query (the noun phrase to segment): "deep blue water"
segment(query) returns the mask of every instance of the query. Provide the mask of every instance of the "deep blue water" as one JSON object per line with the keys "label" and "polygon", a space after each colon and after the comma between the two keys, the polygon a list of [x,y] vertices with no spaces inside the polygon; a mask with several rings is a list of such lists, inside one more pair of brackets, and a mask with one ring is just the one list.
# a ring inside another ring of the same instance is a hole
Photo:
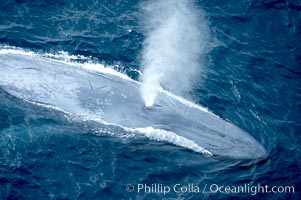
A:
{"label": "deep blue water", "polygon": [[[111,136],[107,134],[97,134],[93,123],[67,121],[61,113],[25,103],[0,89],[0,199],[189,199],[300,199],[301,183],[301,64],[301,1],[270,0],[212,1],[197,1],[195,6],[204,10],[214,39],[212,50],[207,54],[205,79],[191,91],[194,102],[209,108],[214,113],[247,131],[264,146],[268,153],[268,158],[257,163],[246,161],[214,157],[209,158],[189,150],[166,143],[153,141],[145,138],[129,139]],[[63,50],[72,54],[90,56],[96,61],[112,67],[128,75],[134,79],[138,78],[139,61],[144,38],[143,27],[139,21],[141,14],[138,1],[46,0],[9,0],[0,2],[0,44],[19,47],[41,53],[45,52],[56,53]],[[177,183],[184,185],[193,183],[201,188],[207,184],[230,185],[257,184],[273,186],[294,186],[296,193],[256,194],[187,193],[149,194],[125,191],[128,183],[136,187],[138,183],[173,185]],[[110,127],[110,131],[120,131]],[[104,126],[104,132],[109,128]]]}

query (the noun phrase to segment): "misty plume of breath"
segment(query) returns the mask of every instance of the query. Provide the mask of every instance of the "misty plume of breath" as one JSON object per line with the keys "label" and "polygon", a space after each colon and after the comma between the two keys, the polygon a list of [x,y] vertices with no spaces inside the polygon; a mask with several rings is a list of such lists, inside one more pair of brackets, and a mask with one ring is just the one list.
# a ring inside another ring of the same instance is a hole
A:
{"label": "misty plume of breath", "polygon": [[142,65],[141,86],[140,91],[146,106],[153,106],[160,87],[179,95],[183,95],[190,90],[193,84],[194,80],[198,78],[203,69],[204,62],[204,57],[206,53],[206,48],[209,38],[209,29],[202,11],[195,8],[192,1],[186,0],[154,0],[141,4],[143,15],[143,24],[146,38],[143,45],[141,67]]}

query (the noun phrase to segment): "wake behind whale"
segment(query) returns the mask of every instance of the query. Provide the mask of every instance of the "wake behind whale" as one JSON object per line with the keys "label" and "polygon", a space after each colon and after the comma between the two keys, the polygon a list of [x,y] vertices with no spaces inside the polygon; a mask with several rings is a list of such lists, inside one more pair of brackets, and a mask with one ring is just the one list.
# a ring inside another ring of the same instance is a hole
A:
{"label": "wake behind whale", "polygon": [[0,87],[7,92],[26,101],[42,106],[54,109],[87,119],[93,119],[101,123],[115,125],[153,139],[165,141],[208,155],[216,155],[234,158],[249,159],[260,159],[266,157],[266,151],[254,138],[236,126],[219,118],[201,107],[163,90],[158,93],[156,105],[152,107],[145,107],[144,102],[139,92],[140,83],[132,80],[128,77],[109,68],[105,68],[99,64],[85,63],[76,63],[57,60],[48,55],[39,55],[34,53],[12,48],[1,48],[0,53],[0,68],[1,74]]}

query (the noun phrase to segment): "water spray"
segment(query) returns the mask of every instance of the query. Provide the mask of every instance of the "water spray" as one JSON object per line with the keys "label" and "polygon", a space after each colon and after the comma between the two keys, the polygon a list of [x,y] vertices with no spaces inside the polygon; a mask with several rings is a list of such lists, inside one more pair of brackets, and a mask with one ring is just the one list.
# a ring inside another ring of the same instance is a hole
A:
{"label": "water spray", "polygon": [[143,45],[141,65],[142,67],[142,75],[140,76],[141,86],[140,91],[146,106],[152,106],[155,102],[160,86],[165,89],[178,95],[183,95],[191,89],[193,82],[203,70],[203,63],[209,38],[209,29],[206,20],[202,11],[196,8],[192,1],[186,0],[155,0],[142,4],[143,20],[143,25],[145,33],[145,39]]}

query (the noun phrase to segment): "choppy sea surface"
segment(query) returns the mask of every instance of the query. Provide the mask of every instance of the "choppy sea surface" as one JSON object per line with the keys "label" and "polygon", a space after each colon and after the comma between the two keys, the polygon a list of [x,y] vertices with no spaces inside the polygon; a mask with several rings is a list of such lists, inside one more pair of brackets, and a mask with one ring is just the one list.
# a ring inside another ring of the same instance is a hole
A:
{"label": "choppy sea surface", "polygon": [[[300,199],[301,183],[301,61],[301,2],[290,0],[264,0],[220,1],[195,1],[195,6],[204,11],[212,36],[211,49],[206,55],[206,68],[199,85],[195,85],[189,98],[196,103],[206,107],[215,114],[245,130],[264,146],[268,154],[267,158],[259,162],[248,161],[228,158],[208,157],[194,151],[165,142],[152,140],[147,138],[117,137],[119,131],[124,131],[103,125],[103,133],[95,132],[91,123],[66,120],[63,113],[28,103],[0,90],[0,199],[252,199]],[[139,78],[141,54],[145,37],[143,27],[140,22],[141,14],[141,1],[73,0],[69,1],[57,0],[8,0],[0,2],[0,45],[15,47],[42,54],[50,53],[54,55],[64,52],[73,55],[80,55],[123,73],[135,80]],[[294,192],[283,192],[257,193],[253,191],[242,193],[210,191],[209,187],[215,184],[221,186],[253,186],[262,185],[282,187],[293,186]],[[170,186],[172,188],[176,183],[189,188],[192,184],[200,188],[200,192],[170,192],[166,194],[159,192],[137,192],[138,184]],[[136,189],[132,192],[127,192],[128,184],[132,184]]]}

